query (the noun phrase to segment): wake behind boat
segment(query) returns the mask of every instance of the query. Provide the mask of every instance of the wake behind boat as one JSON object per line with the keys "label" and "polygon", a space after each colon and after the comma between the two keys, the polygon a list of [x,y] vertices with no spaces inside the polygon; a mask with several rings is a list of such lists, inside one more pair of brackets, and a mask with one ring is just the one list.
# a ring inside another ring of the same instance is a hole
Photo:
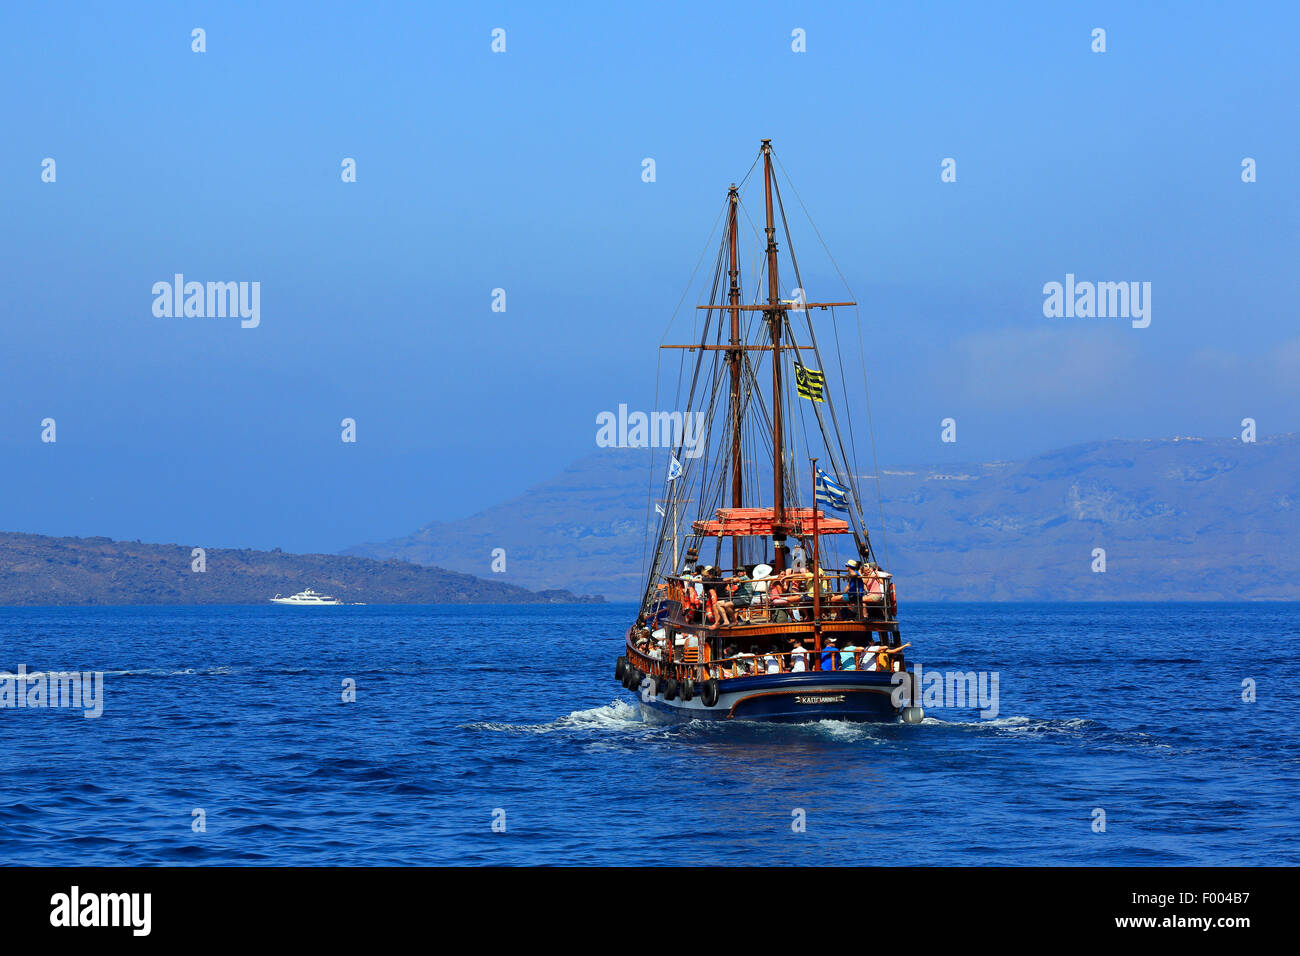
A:
{"label": "wake behind boat", "polygon": [[[813,310],[829,311],[833,331],[836,307],[853,307],[854,302],[808,302],[794,252],[788,255],[797,282],[793,300],[780,298],[774,197],[789,245],[789,226],[773,172],[770,140],[761,147],[766,243],[759,269],[752,303],[742,302],[738,215],[745,180],[728,190],[724,236],[696,342],[662,347],[696,355],[682,364],[677,393],[688,397],[684,419],[700,414],[699,446],[685,449],[681,433],[673,439],[656,542],[638,617],[627,631],[625,652],[616,662],[615,677],[650,710],[687,719],[921,721],[913,673],[906,665],[892,575],[881,567],[867,530],[851,451],[856,448],[850,420],[846,435],[839,425],[813,321]],[[808,454],[808,492],[800,488],[795,450]],[[690,502],[699,505],[687,533],[679,531],[679,512]],[[712,564],[700,563],[700,553],[712,546]],[[770,387],[760,384],[760,375],[770,375]],[[842,355],[832,358],[842,375]]]}

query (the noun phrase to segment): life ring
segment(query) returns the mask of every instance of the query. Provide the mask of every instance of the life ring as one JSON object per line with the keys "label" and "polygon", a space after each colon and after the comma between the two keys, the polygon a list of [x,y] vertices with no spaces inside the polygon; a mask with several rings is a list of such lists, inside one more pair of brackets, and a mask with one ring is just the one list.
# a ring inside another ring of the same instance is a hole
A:
{"label": "life ring", "polygon": [[701,697],[703,704],[707,707],[712,707],[717,705],[719,698],[719,685],[717,679],[709,679],[702,684],[701,693]]}
{"label": "life ring", "polygon": [[678,683],[675,678],[669,677],[664,681],[663,688],[663,693],[664,699],[670,701],[676,698],[679,688]]}

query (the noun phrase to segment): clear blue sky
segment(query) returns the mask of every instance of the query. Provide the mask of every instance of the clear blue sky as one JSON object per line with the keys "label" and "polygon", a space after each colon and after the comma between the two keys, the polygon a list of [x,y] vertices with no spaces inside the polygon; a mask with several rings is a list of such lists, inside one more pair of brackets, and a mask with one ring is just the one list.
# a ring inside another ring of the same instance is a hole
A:
{"label": "clear blue sky", "polygon": [[[0,255],[5,303],[0,339],[0,529],[296,550],[334,550],[467,514],[510,495],[595,449],[595,414],[622,404],[651,409],[657,347],[731,181],[748,169],[762,137],[770,137],[861,303],[873,349],[873,402],[882,463],[1014,458],[1093,438],[1236,434],[1247,415],[1266,433],[1300,429],[1298,241],[1297,15],[1293,4],[774,4],[752,3],[482,5],[462,11],[430,4],[7,5],[0,17]],[[1043,318],[1041,285],[1065,276],[1153,283],[1153,324]],[[261,327],[242,330],[236,320],[154,318],[151,286],[179,271],[192,279],[260,281]],[[816,295],[840,292],[811,235],[796,233]],[[958,445],[939,444],[940,418],[958,419]],[[357,419],[358,443],[339,441],[341,418]],[[40,443],[40,421],[57,419],[57,444]],[[340,182],[342,158],[357,159],[358,183]],[[942,158],[956,158],[958,182],[940,183]],[[1092,28],[1107,29],[1107,53],[1090,52]],[[492,28],[506,29],[507,54],[490,52]],[[1259,182],[1242,184],[1240,163],[1255,157]],[[191,53],[191,28],[206,29],[207,53]],[[494,287],[507,289],[507,313],[489,310]],[[40,182],[43,158],[57,160],[57,183]],[[641,182],[642,158],[656,159],[657,182]],[[792,29],[806,30],[807,53],[790,51]]]}

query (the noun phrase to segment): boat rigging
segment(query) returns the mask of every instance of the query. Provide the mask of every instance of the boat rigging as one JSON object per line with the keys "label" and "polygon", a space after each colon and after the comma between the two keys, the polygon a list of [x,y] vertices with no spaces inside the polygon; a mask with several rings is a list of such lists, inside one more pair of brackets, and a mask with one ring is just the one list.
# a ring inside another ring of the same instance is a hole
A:
{"label": "boat rigging", "polygon": [[[660,345],[683,355],[679,392],[687,384],[687,415],[698,405],[705,415],[704,453],[685,456],[674,447],[657,513],[661,515],[638,616],[627,632],[625,653],[616,662],[616,677],[652,710],[689,718],[779,720],[921,720],[900,636],[894,582],[877,560],[862,512],[851,423],[846,447],[812,316],[856,305],[851,301],[807,301],[778,184],[770,139],[761,141],[764,212],[762,246],[753,302],[745,302],[740,247],[743,180],[727,189],[725,225],[707,303],[697,306],[700,333],[694,342]],[[778,217],[797,284],[793,298],[781,298]],[[689,501],[699,502],[697,517],[682,536],[678,516]],[[796,463],[807,452],[809,501],[804,502]],[[803,342],[791,316],[807,320]],[[699,559],[709,543],[714,545],[711,565]],[[840,391],[849,403],[840,359]]]}

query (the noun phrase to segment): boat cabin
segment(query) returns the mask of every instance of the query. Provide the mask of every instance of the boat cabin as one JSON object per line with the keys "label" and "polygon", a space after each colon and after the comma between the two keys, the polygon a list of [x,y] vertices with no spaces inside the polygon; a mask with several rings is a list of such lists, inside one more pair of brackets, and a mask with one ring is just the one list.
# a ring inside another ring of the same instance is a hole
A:
{"label": "boat cabin", "polygon": [[723,508],[714,519],[694,522],[695,534],[718,538],[771,536],[774,527],[800,542],[802,553],[814,556],[784,568],[784,550],[778,547],[772,562],[724,569],[698,563],[661,578],[655,598],[628,634],[627,658],[643,673],[682,680],[723,680],[760,673],[777,674],[822,670],[896,670],[905,668],[899,640],[896,597],[891,575],[869,562],[851,560],[838,569],[819,566],[820,536],[851,533],[848,523],[816,509],[786,509],[779,524],[770,508]]}

